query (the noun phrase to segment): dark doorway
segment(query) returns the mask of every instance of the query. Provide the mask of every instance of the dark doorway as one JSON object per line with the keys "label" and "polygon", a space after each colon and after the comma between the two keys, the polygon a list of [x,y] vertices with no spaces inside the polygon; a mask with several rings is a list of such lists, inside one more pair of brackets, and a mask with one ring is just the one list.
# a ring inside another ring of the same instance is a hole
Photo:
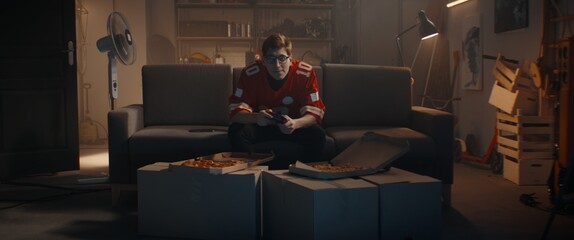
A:
{"label": "dark doorway", "polygon": [[11,1],[3,3],[0,9],[0,28],[2,32],[0,41],[0,180],[26,175],[79,169],[78,123],[75,42],[75,0],[55,0],[51,1],[35,0],[33,1]]}

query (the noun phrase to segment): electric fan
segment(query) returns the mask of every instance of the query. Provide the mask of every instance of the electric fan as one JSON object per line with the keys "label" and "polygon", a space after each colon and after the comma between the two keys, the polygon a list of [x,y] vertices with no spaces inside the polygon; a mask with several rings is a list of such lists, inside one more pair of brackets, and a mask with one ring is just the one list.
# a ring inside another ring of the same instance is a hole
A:
{"label": "electric fan", "polygon": [[96,43],[97,47],[100,52],[107,52],[109,61],[108,66],[109,94],[112,110],[114,109],[115,101],[118,96],[118,81],[117,76],[116,55],[124,65],[130,65],[134,63],[136,56],[136,51],[133,37],[129,29],[130,28],[126,19],[121,13],[113,11],[109,16],[107,22],[107,26],[108,36],[100,38]]}

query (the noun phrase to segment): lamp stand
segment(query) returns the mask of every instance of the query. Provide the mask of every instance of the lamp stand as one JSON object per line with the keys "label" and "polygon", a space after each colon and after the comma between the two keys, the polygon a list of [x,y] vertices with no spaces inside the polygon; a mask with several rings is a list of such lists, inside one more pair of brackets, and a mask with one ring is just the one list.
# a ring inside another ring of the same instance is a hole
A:
{"label": "lamp stand", "polygon": [[[411,104],[414,104],[415,100],[414,94],[415,90],[414,89],[415,79],[413,73],[411,73],[412,77],[411,78]],[[417,49],[410,67],[411,71],[413,70],[421,47],[421,42],[419,42]]]}
{"label": "lamp stand", "polygon": [[404,34],[411,30],[419,25],[419,23],[417,23],[406,29],[400,33],[396,35],[396,42],[397,48],[399,52],[399,62],[400,66],[405,66],[404,63],[402,50],[400,42],[400,37]]}
{"label": "lamp stand", "polygon": [[400,38],[398,35],[396,38],[396,45],[398,50],[399,56],[399,66],[403,66],[404,68],[404,63],[403,58],[402,49],[400,45]]}
{"label": "lamp stand", "polygon": [[[425,83],[425,87],[424,88],[421,102],[421,106],[424,106],[426,96],[428,88],[429,81],[434,61],[435,51],[436,53],[436,48],[438,41],[438,37],[435,37],[435,42],[434,42],[429,65],[427,72]],[[417,49],[417,53],[418,55],[418,51]],[[420,48],[420,43],[419,46]]]}
{"label": "lamp stand", "polygon": [[412,71],[412,69],[414,69],[415,64],[418,57],[419,52],[421,47],[421,43],[423,42],[419,42],[418,46],[416,51],[412,62],[410,67]]}

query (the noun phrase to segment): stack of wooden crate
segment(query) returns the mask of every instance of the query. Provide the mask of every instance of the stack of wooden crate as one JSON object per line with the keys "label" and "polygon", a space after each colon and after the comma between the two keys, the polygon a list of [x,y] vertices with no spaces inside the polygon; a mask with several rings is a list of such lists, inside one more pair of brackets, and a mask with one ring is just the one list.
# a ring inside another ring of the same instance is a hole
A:
{"label": "stack of wooden crate", "polygon": [[535,86],[528,68],[506,62],[500,54],[496,61],[493,71],[495,82],[491,92],[489,103],[497,107],[496,120],[498,151],[503,156],[503,177],[519,185],[542,185],[546,184],[553,163],[554,135],[554,117],[542,114],[539,93],[539,89]]}

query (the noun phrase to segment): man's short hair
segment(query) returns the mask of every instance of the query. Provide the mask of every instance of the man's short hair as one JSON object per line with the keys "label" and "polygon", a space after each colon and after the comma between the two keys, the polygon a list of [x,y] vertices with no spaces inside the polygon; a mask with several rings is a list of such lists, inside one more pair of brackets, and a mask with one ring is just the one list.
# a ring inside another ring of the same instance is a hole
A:
{"label": "man's short hair", "polygon": [[275,33],[266,38],[266,39],[263,43],[262,48],[262,52],[264,55],[270,50],[274,50],[278,49],[285,48],[288,55],[291,56],[292,47],[292,43],[287,37],[282,34],[278,33]]}

